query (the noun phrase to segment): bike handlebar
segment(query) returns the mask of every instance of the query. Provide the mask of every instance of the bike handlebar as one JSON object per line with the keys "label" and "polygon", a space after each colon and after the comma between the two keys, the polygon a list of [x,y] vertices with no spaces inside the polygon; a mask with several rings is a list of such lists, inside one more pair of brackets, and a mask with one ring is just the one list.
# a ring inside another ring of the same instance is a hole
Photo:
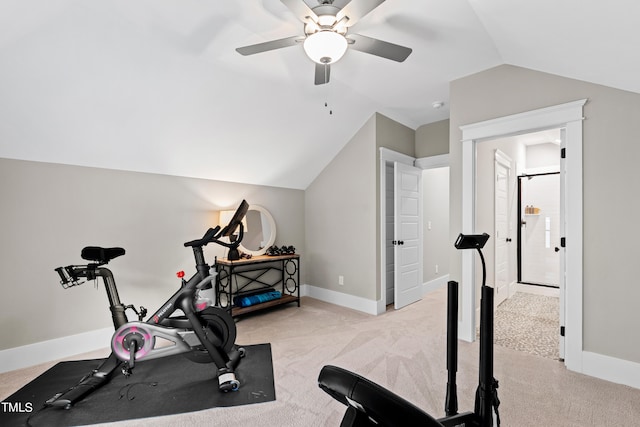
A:
{"label": "bike handlebar", "polygon": [[187,247],[206,246],[210,242],[216,239],[217,235],[220,230],[220,226],[216,226],[215,228],[209,228],[202,238],[194,240],[184,243],[184,246]]}
{"label": "bike handlebar", "polygon": [[64,267],[59,267],[54,270],[59,274],[62,283],[68,283],[69,281],[68,277],[67,277],[63,271]]}

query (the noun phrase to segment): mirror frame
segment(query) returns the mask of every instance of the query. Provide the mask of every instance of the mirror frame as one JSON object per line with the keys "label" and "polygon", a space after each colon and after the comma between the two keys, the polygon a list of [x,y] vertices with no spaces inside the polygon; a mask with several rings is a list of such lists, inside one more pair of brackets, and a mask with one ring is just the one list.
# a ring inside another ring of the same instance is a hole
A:
{"label": "mirror frame", "polygon": [[267,249],[272,246],[275,242],[276,236],[276,226],[273,217],[269,211],[265,208],[259,205],[249,205],[249,211],[253,210],[265,215],[270,226],[272,231],[271,235],[269,239],[265,244],[264,248],[257,250],[252,250],[248,249],[242,245],[242,242],[240,243],[239,248],[242,252],[249,254],[253,256],[257,256],[264,255]]}

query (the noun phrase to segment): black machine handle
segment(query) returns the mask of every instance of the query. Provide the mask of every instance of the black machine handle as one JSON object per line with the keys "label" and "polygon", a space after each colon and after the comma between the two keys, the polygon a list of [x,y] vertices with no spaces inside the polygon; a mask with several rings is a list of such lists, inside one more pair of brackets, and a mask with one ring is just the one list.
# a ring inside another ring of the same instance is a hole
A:
{"label": "black machine handle", "polygon": [[217,234],[220,230],[220,226],[216,226],[215,228],[209,228],[202,238],[194,240],[184,243],[184,247],[189,247],[206,246],[210,242],[217,238]]}

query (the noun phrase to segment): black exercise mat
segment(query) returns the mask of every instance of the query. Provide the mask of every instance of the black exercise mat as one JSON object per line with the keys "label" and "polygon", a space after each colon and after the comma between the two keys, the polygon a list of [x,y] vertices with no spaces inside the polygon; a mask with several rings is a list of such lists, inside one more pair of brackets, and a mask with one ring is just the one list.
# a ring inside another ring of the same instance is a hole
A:
{"label": "black exercise mat", "polygon": [[218,389],[218,381],[215,375],[216,368],[213,363],[201,364],[195,363],[180,355],[151,360],[137,363],[132,375],[128,379],[117,371],[110,382],[86,397],[69,410],[54,408],[40,409],[45,401],[56,393],[75,385],[81,378],[99,365],[100,360],[60,362],[2,402],[0,426],[26,426],[28,419],[31,426],[60,426],[83,425],[174,414],[202,410],[214,407],[236,406],[275,400],[275,394],[270,344],[245,346],[246,354],[235,371],[241,386],[237,392],[222,393]]}

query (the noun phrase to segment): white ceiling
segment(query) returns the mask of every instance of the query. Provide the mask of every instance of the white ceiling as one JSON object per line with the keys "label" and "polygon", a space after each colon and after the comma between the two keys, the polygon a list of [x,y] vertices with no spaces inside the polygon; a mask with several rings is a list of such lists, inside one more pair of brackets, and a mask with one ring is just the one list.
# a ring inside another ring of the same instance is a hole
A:
{"label": "white ceiling", "polygon": [[[640,3],[636,0],[537,0],[388,0],[360,21],[349,31],[413,48],[413,54],[402,64],[351,50],[332,68],[331,83],[319,87],[313,84],[314,66],[299,46],[244,57],[235,52],[236,47],[302,34],[302,25],[279,0],[0,0],[0,157],[33,160],[196,177],[304,189],[375,111],[413,128],[449,117],[449,81],[505,63],[593,82],[640,93],[640,31]],[[442,109],[431,108],[434,101],[445,101]]]}

